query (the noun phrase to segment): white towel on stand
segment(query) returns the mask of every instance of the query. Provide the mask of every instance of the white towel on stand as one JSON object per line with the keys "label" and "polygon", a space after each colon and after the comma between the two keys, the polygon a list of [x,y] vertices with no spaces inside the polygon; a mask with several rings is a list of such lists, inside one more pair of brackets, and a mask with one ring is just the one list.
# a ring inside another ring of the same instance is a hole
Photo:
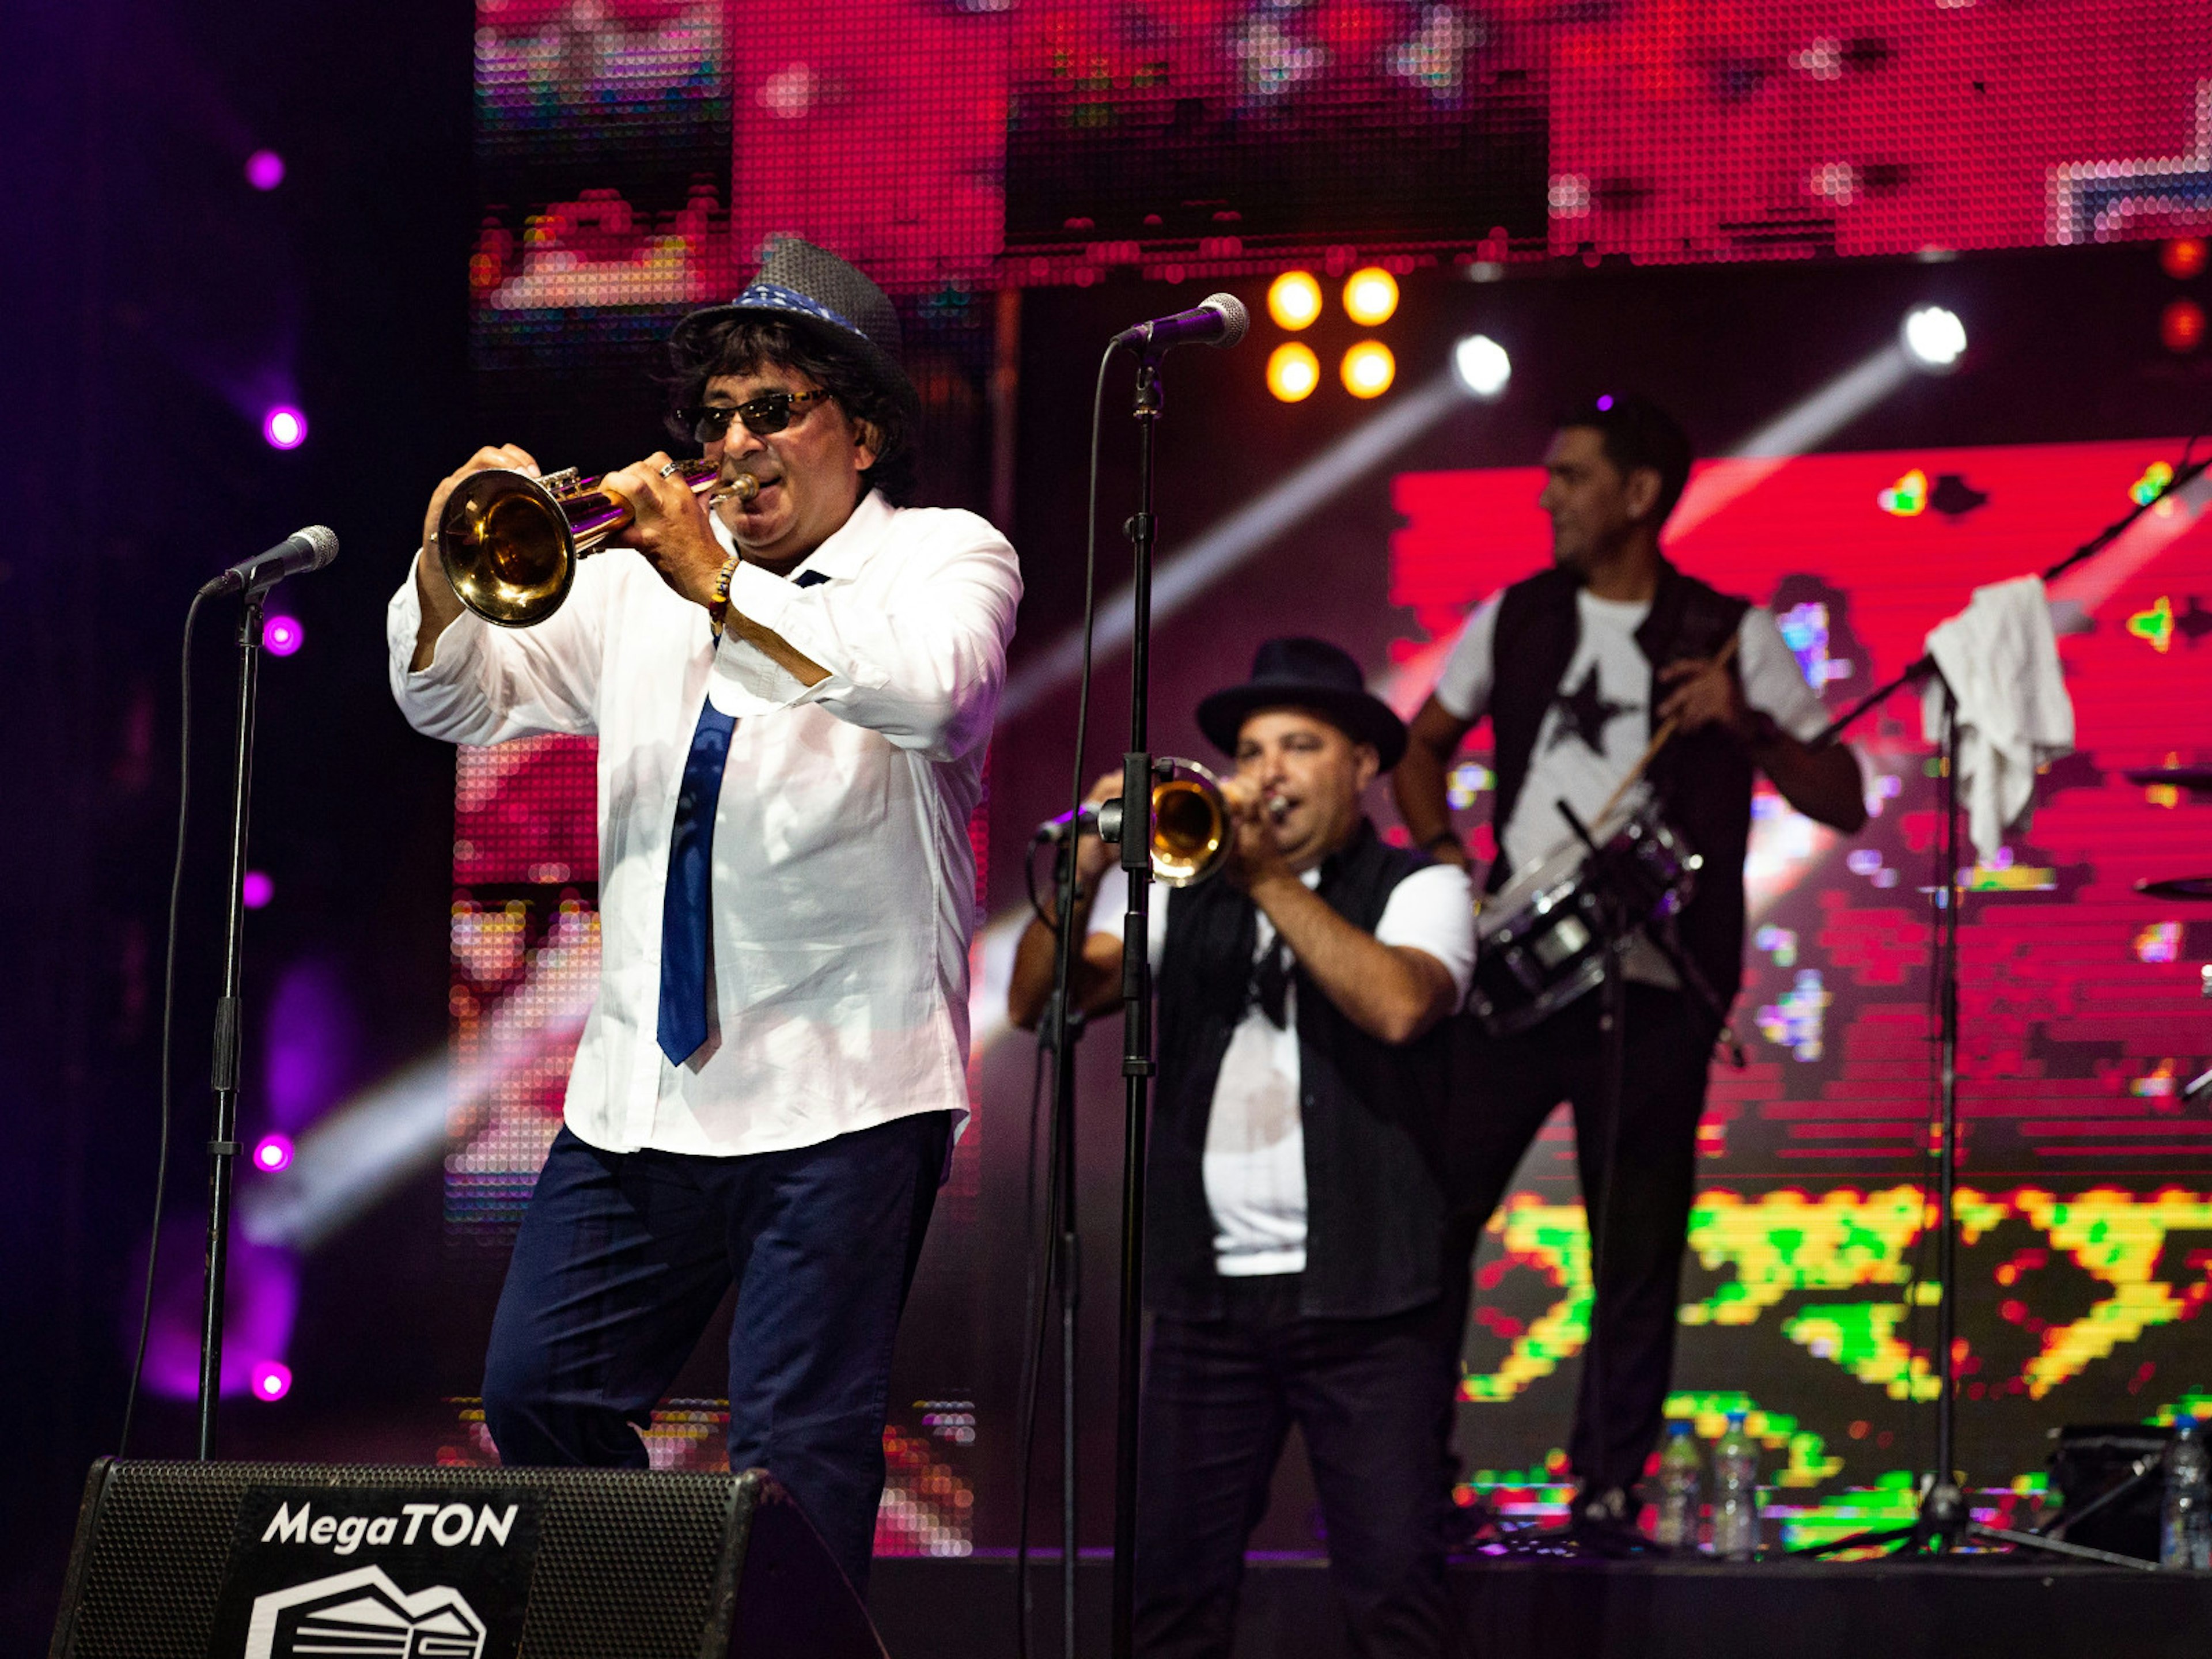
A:
{"label": "white towel on stand", "polygon": [[2025,825],[2030,816],[2038,769],[2075,748],[2075,718],[2058,657],[2048,599],[2042,579],[2032,576],[1976,588],[1966,611],[1942,623],[1926,637],[1925,647],[1943,677],[1923,688],[1923,732],[1928,740],[1941,742],[1946,683],[1956,699],[1959,729],[1957,787],[1967,809],[1970,836],[1979,859],[1995,856],[2008,828]]}

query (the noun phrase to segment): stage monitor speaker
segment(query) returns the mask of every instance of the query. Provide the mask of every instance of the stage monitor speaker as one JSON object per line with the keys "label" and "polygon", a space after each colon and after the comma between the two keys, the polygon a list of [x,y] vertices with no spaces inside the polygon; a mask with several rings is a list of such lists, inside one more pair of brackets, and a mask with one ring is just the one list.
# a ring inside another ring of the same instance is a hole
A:
{"label": "stage monitor speaker", "polygon": [[2048,1458],[2050,1487],[2060,1495],[2059,1525],[2053,1534],[2070,1542],[2153,1561],[2159,1559],[2163,1491],[2163,1458],[2172,1431],[2163,1427],[2137,1424],[2070,1425],[2047,1431],[2052,1448]]}
{"label": "stage monitor speaker", "polygon": [[862,1605],[794,1502],[764,1470],[727,1475],[605,1471],[100,1460],[91,1468],[51,1650],[53,1659],[289,1659],[310,1654],[386,1654],[427,1659],[884,1659]]}

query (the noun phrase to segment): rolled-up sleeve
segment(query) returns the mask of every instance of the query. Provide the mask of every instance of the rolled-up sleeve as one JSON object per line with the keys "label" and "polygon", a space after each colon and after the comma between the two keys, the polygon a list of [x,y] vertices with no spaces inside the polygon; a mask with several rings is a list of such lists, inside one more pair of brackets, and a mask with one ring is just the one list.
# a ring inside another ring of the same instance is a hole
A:
{"label": "rolled-up sleeve", "polygon": [[848,722],[878,732],[896,745],[940,761],[965,754],[986,742],[1006,674],[1006,653],[1023,586],[1012,548],[979,517],[949,512],[934,514],[896,554],[886,580],[838,578],[805,586],[748,564],[735,571],[730,589],[732,611],[773,631],[828,674],[809,687],[733,632],[726,634],[717,653],[708,694],[718,708],[737,714],[753,708],[812,702]]}
{"label": "rolled-up sleeve", "polygon": [[419,672],[410,669],[422,617],[412,566],[387,608],[388,671],[393,696],[412,727],[428,737],[478,745],[544,733],[591,733],[595,728],[604,579],[590,562],[581,566],[568,602],[549,619],[528,629],[502,629],[465,610],[439,635],[431,663]]}

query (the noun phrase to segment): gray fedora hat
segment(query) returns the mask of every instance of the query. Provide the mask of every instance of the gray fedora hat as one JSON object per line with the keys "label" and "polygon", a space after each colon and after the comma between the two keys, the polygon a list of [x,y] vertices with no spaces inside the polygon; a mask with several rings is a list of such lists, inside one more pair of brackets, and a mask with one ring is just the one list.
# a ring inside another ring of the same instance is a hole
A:
{"label": "gray fedora hat", "polygon": [[678,343],[690,332],[744,313],[776,316],[797,325],[832,348],[860,358],[872,374],[913,410],[918,410],[919,398],[903,368],[902,331],[894,305],[880,288],[859,268],[827,250],[793,236],[773,239],[765,248],[760,271],[732,301],[691,312],[678,322],[672,337]]}

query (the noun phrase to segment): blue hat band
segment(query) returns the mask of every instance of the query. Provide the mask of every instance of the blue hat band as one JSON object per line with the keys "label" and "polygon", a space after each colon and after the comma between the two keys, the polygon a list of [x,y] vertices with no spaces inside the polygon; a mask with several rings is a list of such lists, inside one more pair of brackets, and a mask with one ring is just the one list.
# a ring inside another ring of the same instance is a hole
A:
{"label": "blue hat band", "polygon": [[748,286],[733,303],[740,308],[778,310],[799,313],[828,323],[866,339],[866,331],[842,314],[811,297],[780,284],[757,280]]}

